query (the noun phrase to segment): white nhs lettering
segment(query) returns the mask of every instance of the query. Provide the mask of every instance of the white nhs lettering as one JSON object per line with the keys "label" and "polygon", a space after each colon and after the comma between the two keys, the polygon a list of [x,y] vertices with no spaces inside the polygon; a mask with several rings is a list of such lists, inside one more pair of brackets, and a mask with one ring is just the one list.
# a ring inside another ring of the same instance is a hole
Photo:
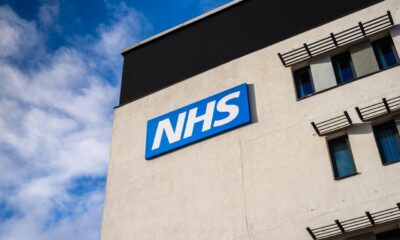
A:
{"label": "white nhs lettering", "polygon": [[[173,129],[171,122],[169,118],[163,120],[158,123],[154,140],[152,146],[152,150],[158,149],[160,146],[163,134],[165,131],[165,134],[170,145],[171,144],[180,141],[182,137],[182,133],[184,129],[184,133],[183,138],[185,139],[191,137],[193,133],[194,126],[198,123],[202,123],[202,132],[208,131],[213,127],[217,127],[225,125],[232,121],[238,116],[239,112],[239,107],[234,104],[227,104],[228,101],[232,99],[239,98],[240,94],[240,90],[232,93],[225,96],[216,103],[215,100],[208,103],[206,108],[206,112],[202,115],[197,116],[197,107],[192,109],[187,112],[183,112],[178,115],[177,123],[175,129]],[[219,112],[223,113],[225,112],[229,114],[226,118],[213,121],[213,118],[215,109]],[[187,121],[185,129],[184,128],[185,119]]]}
{"label": "white nhs lettering", "polygon": [[248,86],[246,82],[242,84],[178,109],[147,121],[147,128],[145,152],[145,159],[149,160],[161,155],[188,145],[247,124],[251,123],[248,93]]}

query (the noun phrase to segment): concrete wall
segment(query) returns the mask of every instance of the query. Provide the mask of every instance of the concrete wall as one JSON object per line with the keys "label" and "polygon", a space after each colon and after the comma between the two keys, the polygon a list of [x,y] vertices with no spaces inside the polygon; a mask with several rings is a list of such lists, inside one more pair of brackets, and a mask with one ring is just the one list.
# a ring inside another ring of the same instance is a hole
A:
{"label": "concrete wall", "polygon": [[330,56],[328,54],[327,56],[317,57],[315,59],[311,59],[310,65],[315,92],[318,92],[329,88],[337,85],[337,83]]}
{"label": "concrete wall", "polygon": [[361,77],[380,70],[379,69],[378,63],[375,56],[374,51],[369,41],[365,41],[365,42],[360,43],[350,48],[350,51],[352,60],[356,74],[357,77]]}
{"label": "concrete wall", "polygon": [[[394,45],[398,52],[399,52],[400,48],[400,28],[398,25],[395,29],[394,27],[390,32],[390,34],[394,42]],[[399,11],[399,9],[396,10]]]}
{"label": "concrete wall", "polygon": [[[361,123],[353,107],[374,103],[383,97],[392,97],[400,95],[400,67],[394,67],[297,102],[290,68],[284,68],[278,57],[277,53],[326,36],[333,31],[337,32],[386,13],[391,10],[396,23],[400,23],[399,0],[388,0],[381,3],[228,63],[126,105],[115,110],[115,114],[103,220],[102,240],[163,240],[167,239],[180,240],[202,239],[211,240],[310,240],[306,227],[318,227],[334,223],[335,219],[345,220],[363,215],[365,211],[374,212],[393,207],[400,201],[400,163],[382,166],[370,123]],[[159,157],[151,161],[145,161],[144,156],[147,120],[220,92],[244,82],[254,85],[254,108],[256,120],[251,124]],[[309,122],[325,120],[344,111],[348,111],[355,125],[347,131],[359,175],[338,181],[334,179],[325,137],[317,136]],[[400,37],[394,37],[395,45],[400,47]]]}

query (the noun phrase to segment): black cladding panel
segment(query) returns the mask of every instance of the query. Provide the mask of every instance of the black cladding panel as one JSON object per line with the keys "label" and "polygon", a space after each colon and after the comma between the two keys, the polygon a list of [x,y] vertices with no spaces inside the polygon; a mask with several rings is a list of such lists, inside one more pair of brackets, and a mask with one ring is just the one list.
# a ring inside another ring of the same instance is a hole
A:
{"label": "black cladding panel", "polygon": [[[176,30],[124,53],[124,60],[120,99],[120,105],[122,105],[220,65],[285,39],[376,3],[384,0],[246,0],[241,2],[189,25]],[[296,46],[288,46],[289,49]]]}

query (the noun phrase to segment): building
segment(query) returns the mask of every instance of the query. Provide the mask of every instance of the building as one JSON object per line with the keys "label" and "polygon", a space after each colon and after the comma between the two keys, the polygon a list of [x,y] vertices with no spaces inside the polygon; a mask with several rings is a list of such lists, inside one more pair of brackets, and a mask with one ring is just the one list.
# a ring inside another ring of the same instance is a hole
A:
{"label": "building", "polygon": [[400,36],[400,0],[326,0],[288,1],[243,0],[233,2],[205,15],[122,51],[124,62],[120,104],[115,110],[115,114],[102,229],[102,240],[301,240],[324,239],[391,240],[400,239],[400,110],[400,70],[399,66]]}

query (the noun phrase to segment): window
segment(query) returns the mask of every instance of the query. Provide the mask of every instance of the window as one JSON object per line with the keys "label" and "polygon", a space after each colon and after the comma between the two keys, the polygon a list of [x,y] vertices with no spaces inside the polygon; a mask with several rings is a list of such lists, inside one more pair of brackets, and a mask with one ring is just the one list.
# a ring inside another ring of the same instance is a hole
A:
{"label": "window", "polygon": [[339,55],[332,57],[332,62],[335,74],[338,84],[342,84],[352,80],[356,77],[355,76],[352,64],[352,60],[349,52],[346,52]]}
{"label": "window", "polygon": [[374,127],[374,132],[376,140],[378,146],[382,161],[384,165],[400,161],[400,137],[396,125],[394,121],[388,122]]}
{"label": "window", "polygon": [[348,140],[347,135],[342,137],[338,138],[328,141],[329,150],[333,168],[335,177],[337,179],[343,178],[348,176],[355,175],[356,171]]}
{"label": "window", "polygon": [[380,69],[384,69],[388,68],[397,64],[397,60],[396,51],[394,47],[392,39],[389,36],[385,38],[377,41],[372,44],[379,66]]}
{"label": "window", "polygon": [[295,83],[296,90],[298,98],[302,98],[306,96],[310,95],[314,92],[311,78],[310,69],[309,67],[306,67],[293,72]]}
{"label": "window", "polygon": [[388,68],[400,65],[400,59],[393,42],[392,38],[388,36],[375,41],[371,43],[369,39],[351,46],[347,46],[348,50],[342,48],[344,52],[336,55],[326,55],[318,57],[311,57],[309,65],[293,72],[295,87],[298,100],[341,85],[379,72]]}
{"label": "window", "polygon": [[387,232],[379,234],[376,235],[376,240],[400,240],[400,233],[399,229],[395,229],[397,230],[394,230]]}

